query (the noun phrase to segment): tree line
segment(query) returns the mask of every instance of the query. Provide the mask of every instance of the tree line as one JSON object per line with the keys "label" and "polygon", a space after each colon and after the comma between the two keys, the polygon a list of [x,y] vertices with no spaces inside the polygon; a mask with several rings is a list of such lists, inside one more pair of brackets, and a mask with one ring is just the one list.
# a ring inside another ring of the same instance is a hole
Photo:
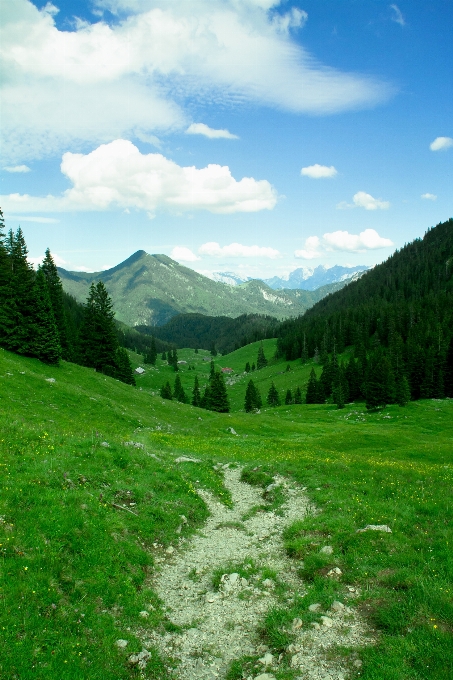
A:
{"label": "tree line", "polygon": [[37,358],[47,364],[58,365],[61,359],[87,366],[129,384],[135,384],[134,378],[127,351],[119,345],[111,300],[102,282],[91,285],[86,303],[80,313],[79,306],[75,301],[71,303],[63,291],[56,265],[48,248],[43,259],[36,272],[28,261],[28,251],[23,233],[20,226],[15,233],[11,230],[6,234],[3,214],[0,208],[0,346],[15,353]]}

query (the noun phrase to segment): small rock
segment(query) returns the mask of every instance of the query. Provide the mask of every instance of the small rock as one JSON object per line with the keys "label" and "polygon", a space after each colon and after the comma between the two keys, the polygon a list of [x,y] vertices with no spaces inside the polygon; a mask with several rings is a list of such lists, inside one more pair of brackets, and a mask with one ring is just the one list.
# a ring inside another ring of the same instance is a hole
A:
{"label": "small rock", "polygon": [[319,630],[321,626],[320,625],[320,624],[316,622],[312,622],[311,625],[315,630]]}
{"label": "small rock", "polygon": [[130,665],[134,666],[138,666],[139,669],[144,670],[146,667],[148,661],[151,657],[150,651],[144,649],[137,654],[131,655],[128,660]]}
{"label": "small rock", "polygon": [[267,652],[264,656],[258,659],[259,662],[265,666],[273,665],[272,664],[274,659],[273,655],[269,652]]}
{"label": "small rock", "polygon": [[139,612],[139,617],[140,617],[145,619],[149,617],[149,612],[145,610]]}
{"label": "small rock", "polygon": [[265,490],[267,492],[269,492],[273,490],[279,486],[277,483],[272,483],[268,485]]}
{"label": "small rock", "polygon": [[100,445],[100,446],[108,448],[110,446],[109,443],[104,441],[105,442],[101,442]]}
{"label": "small rock", "polygon": [[123,639],[120,639],[115,642],[116,646],[120,649],[124,649],[128,644],[128,641]]}
{"label": "small rock", "polygon": [[360,659],[356,659],[355,661],[354,659],[353,666],[356,668],[361,668],[362,666],[363,665],[361,660]]}
{"label": "small rock", "polygon": [[310,612],[316,612],[320,611],[321,607],[321,604],[317,603],[313,604],[311,604],[308,608]]}
{"label": "small rock", "polygon": [[[48,382],[50,383],[54,383],[56,382],[55,378],[48,378],[44,380]],[[9,374],[7,375],[11,375],[13,374]]]}
{"label": "small rock", "polygon": [[183,524],[187,524],[188,520],[187,519],[184,515],[180,515],[180,518]]}
{"label": "small rock", "polygon": [[392,531],[388,525],[367,525],[363,528],[357,530],[356,533],[360,533],[365,532],[370,530],[373,531],[379,531],[387,533],[392,533]]}
{"label": "small rock", "polygon": [[276,680],[274,675],[268,673],[264,673],[257,676],[256,675],[254,680]]}
{"label": "small rock", "polygon": [[328,545],[321,548],[320,553],[322,554],[331,555],[333,552],[333,547]]}
{"label": "small rock", "polygon": [[174,553],[175,549],[171,546],[170,546],[166,549],[165,553],[170,555]]}
{"label": "small rock", "polygon": [[228,426],[227,431],[234,435],[237,435],[237,432],[233,429],[235,428],[229,427]]}
{"label": "small rock", "polygon": [[301,628],[303,624],[302,620],[299,618],[294,618],[292,624],[292,629],[293,631],[297,630]]}
{"label": "small rock", "polygon": [[300,651],[300,647],[299,647],[293,643],[289,645],[287,649],[288,653],[293,654],[294,654]]}
{"label": "small rock", "polygon": [[237,573],[231,573],[228,578],[229,582],[231,585],[235,585],[240,577],[241,576]]}
{"label": "small rock", "polygon": [[326,627],[331,628],[333,624],[333,622],[331,618],[326,616],[321,616],[322,625]]}
{"label": "small rock", "polygon": [[338,601],[334,601],[331,606],[332,611],[337,612],[339,612],[345,609],[345,608],[344,604]]}
{"label": "small rock", "polygon": [[267,588],[271,588],[274,586],[274,582],[272,579],[266,578],[262,583],[263,587]]}
{"label": "small rock", "polygon": [[175,463],[190,462],[197,463],[201,462],[200,459],[196,459],[183,456],[182,456],[175,459]]}
{"label": "small rock", "polygon": [[247,579],[243,577],[241,579],[241,586],[243,587],[247,587],[249,584]]}
{"label": "small rock", "polygon": [[342,574],[342,570],[337,567],[333,567],[327,574],[327,576],[331,578],[339,578]]}

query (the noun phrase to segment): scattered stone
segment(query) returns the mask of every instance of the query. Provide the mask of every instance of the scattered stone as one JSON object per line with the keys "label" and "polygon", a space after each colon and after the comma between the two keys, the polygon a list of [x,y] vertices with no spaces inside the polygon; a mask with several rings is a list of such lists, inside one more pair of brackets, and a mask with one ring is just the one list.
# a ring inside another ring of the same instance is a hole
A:
{"label": "scattered stone", "polygon": [[142,443],[131,441],[126,441],[128,442],[124,442],[124,446],[131,446],[135,448],[144,449],[144,445]]}
{"label": "scattered stone", "polygon": [[187,518],[183,515],[180,515],[180,518],[183,524],[187,524],[188,522]]}
{"label": "scattered stone", "polygon": [[292,643],[292,644],[289,645],[287,649],[288,653],[293,654],[294,654],[300,651],[300,647]]}
{"label": "scattered stone", "polygon": [[369,525],[371,524],[367,525],[363,528],[356,531],[356,533],[360,533],[368,531],[379,531],[387,533],[392,533],[392,531],[388,525]]}
{"label": "scattered stone", "polygon": [[266,588],[271,588],[274,586],[274,582],[272,579],[266,578],[262,583],[263,587]]}
{"label": "scattered stone", "polygon": [[142,369],[144,368],[140,366],[136,368],[134,372],[140,375],[144,374],[145,373],[145,369]]}
{"label": "scattered stone", "polygon": [[200,459],[191,458],[183,456],[182,456],[175,459],[175,463],[179,463],[188,462],[197,463],[201,462]]}
{"label": "scattered stone", "polygon": [[333,554],[333,547],[328,545],[321,548],[320,553],[322,554],[329,555]]}
{"label": "scattered stone", "polygon": [[333,622],[331,618],[327,616],[320,616],[322,624],[325,627],[331,628],[333,624]]}
{"label": "scattered stone", "polygon": [[232,427],[228,427],[227,430],[230,433],[237,436],[237,432]]}
{"label": "scattered stone", "polygon": [[311,625],[315,630],[319,630],[321,627],[319,623],[317,622],[312,622]]}
{"label": "scattered stone", "polygon": [[355,661],[354,659],[353,666],[356,668],[361,668],[362,666],[363,665],[361,660],[360,659],[356,659]]}
{"label": "scattered stone", "polygon": [[294,618],[292,624],[292,630],[295,631],[301,628],[303,624],[302,620],[299,618]]}
{"label": "scattered stone", "polygon": [[107,448],[110,446],[109,443],[104,441],[105,442],[101,442],[100,445],[101,446]]}
{"label": "scattered stone", "polygon": [[337,612],[343,611],[345,608],[344,604],[338,601],[334,601],[331,607],[332,611]]}
{"label": "scattered stone", "polygon": [[[45,381],[50,383],[54,383],[56,382],[55,378],[48,378],[46,379],[45,380]],[[11,375],[13,374],[9,374],[7,375]]]}
{"label": "scattered stone", "polygon": [[128,645],[128,641],[123,639],[118,639],[115,644],[119,649],[123,649]]}
{"label": "scattered stone", "polygon": [[128,660],[130,665],[136,666],[141,670],[145,670],[147,663],[151,657],[150,651],[144,649],[137,654],[132,654]]}
{"label": "scattered stone", "polygon": [[265,666],[268,666],[273,664],[274,657],[273,656],[270,652],[267,652],[264,656],[258,659],[259,662]]}
{"label": "scattered stone", "polygon": [[257,676],[256,675],[254,680],[276,680],[274,675],[268,673],[264,673]]}
{"label": "scattered stone", "polygon": [[174,547],[173,546],[169,546],[166,550],[166,554],[170,555],[174,553],[175,551]]}
{"label": "scattered stone", "polygon": [[321,605],[320,603],[316,603],[314,604],[310,604],[308,608],[310,612],[317,612],[321,610]]}
{"label": "scattered stone", "polygon": [[139,617],[140,617],[145,619],[149,617],[149,612],[145,610],[139,612]]}
{"label": "scattered stone", "polygon": [[327,574],[327,576],[331,578],[339,578],[342,574],[342,570],[337,567],[333,567]]}

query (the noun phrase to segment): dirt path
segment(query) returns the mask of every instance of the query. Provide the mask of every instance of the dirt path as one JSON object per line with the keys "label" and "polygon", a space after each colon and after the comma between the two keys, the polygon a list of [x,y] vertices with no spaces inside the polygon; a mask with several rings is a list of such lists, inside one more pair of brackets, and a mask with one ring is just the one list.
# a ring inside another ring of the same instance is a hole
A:
{"label": "dirt path", "polygon": [[[177,659],[179,663],[175,676],[179,680],[212,680],[223,678],[231,661],[247,655],[263,654],[261,668],[249,678],[268,672],[270,679],[278,668],[278,660],[265,655],[267,650],[258,638],[257,629],[269,608],[277,603],[276,580],[287,584],[289,600],[297,593],[304,594],[304,585],[297,577],[295,567],[285,553],[282,540],[283,528],[312,511],[307,497],[299,488],[282,478],[275,478],[276,483],[283,487],[286,498],[280,514],[269,512],[254,512],[254,508],[264,505],[262,490],[240,482],[240,468],[225,467],[225,485],[231,493],[234,505],[230,510],[205,491],[198,491],[209,507],[210,515],[202,531],[193,537],[180,551],[168,556],[153,584],[154,589],[166,605],[170,620],[184,630],[161,635],[156,632],[142,635],[143,644],[155,644],[166,655]],[[316,680],[347,678],[347,669],[339,668],[338,663],[324,660],[326,649],[334,644],[359,645],[371,640],[363,624],[348,606],[338,612],[329,611],[326,624],[317,629],[299,630],[297,640],[288,651],[292,666],[303,673],[298,677]],[[220,582],[218,589],[212,584],[215,574]]]}

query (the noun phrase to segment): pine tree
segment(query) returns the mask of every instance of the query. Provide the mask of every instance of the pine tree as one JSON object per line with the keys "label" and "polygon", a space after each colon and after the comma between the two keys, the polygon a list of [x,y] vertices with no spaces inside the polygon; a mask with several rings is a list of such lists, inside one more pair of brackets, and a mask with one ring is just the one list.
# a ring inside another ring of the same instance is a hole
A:
{"label": "pine tree", "polygon": [[296,389],[294,399],[294,403],[297,404],[302,404],[302,395],[301,388],[298,386]]}
{"label": "pine tree", "polygon": [[211,359],[210,366],[210,371],[209,380],[211,381],[213,378],[215,374],[215,366],[213,361]]}
{"label": "pine tree", "polygon": [[172,400],[173,397],[172,392],[171,386],[168,380],[167,383],[161,387],[160,394],[160,396],[164,399]]}
{"label": "pine tree", "polygon": [[163,351],[161,357],[162,361],[166,361],[167,360],[167,356],[165,351]]}
{"label": "pine tree", "polygon": [[446,397],[453,398],[453,336],[452,336],[449,344],[446,356],[445,364],[445,368],[444,387]]}
{"label": "pine tree", "polygon": [[343,384],[340,380],[335,388],[334,387],[333,393],[333,397],[334,401],[336,404],[338,409],[340,409],[344,408],[345,404],[345,397]]}
{"label": "pine tree", "polygon": [[122,347],[117,347],[115,354],[115,361],[117,368],[115,376],[120,381],[130,385],[135,386],[136,382],[135,378],[128,353],[126,349]]}
{"label": "pine tree", "polygon": [[112,307],[112,302],[102,281],[96,284],[93,282],[90,287],[85,309],[85,315],[81,335],[83,339],[83,364],[112,376],[116,376],[116,352],[118,343],[114,321],[114,313]]}
{"label": "pine tree", "polygon": [[396,383],[396,402],[401,406],[405,406],[410,400],[410,389],[408,381],[405,375],[400,375]]}
{"label": "pine tree", "polygon": [[187,403],[187,398],[183,387],[181,382],[180,375],[176,376],[175,381],[173,393],[174,398],[178,401],[182,403]]}
{"label": "pine tree", "polygon": [[211,356],[216,357],[218,353],[214,341],[211,345],[211,347],[210,352]]}
{"label": "pine tree", "polygon": [[198,354],[199,352],[198,348],[195,348],[195,353]]}
{"label": "pine tree", "polygon": [[200,402],[200,407],[205,409],[210,410],[211,406],[211,387],[209,383],[208,383],[205,388],[203,395]]}
{"label": "pine tree", "polygon": [[293,399],[291,390],[289,388],[286,393],[285,399],[285,403],[286,405],[290,405],[293,403]]}
{"label": "pine tree", "polygon": [[255,363],[252,363],[251,370],[253,372],[256,370]]}
{"label": "pine tree", "polygon": [[68,327],[64,308],[63,297],[63,287],[58,272],[57,268],[48,247],[47,247],[44,259],[40,268],[43,272],[47,280],[48,290],[59,337],[59,341],[62,351],[62,358],[69,361],[72,359],[72,350],[68,335]]}
{"label": "pine tree", "polygon": [[210,397],[210,410],[222,413],[230,412],[229,403],[223,374],[219,371],[216,371],[211,381],[210,388],[211,388]]}
{"label": "pine tree", "polygon": [[58,365],[61,355],[61,348],[59,340],[59,336],[49,293],[48,286],[44,272],[40,269],[36,275],[35,284],[35,308],[33,328],[34,334],[33,344],[31,348],[31,353],[45,363]]}
{"label": "pine tree", "polygon": [[178,360],[177,349],[175,348],[173,349],[172,364],[175,372],[178,372],[179,369],[178,364]]}
{"label": "pine tree", "polygon": [[6,348],[20,354],[33,355],[35,304],[35,272],[27,260],[28,252],[22,231],[19,227],[15,235],[10,231],[6,240],[6,249],[9,257],[10,269],[9,281],[4,309],[5,336],[3,341]]}
{"label": "pine tree", "polygon": [[5,224],[2,210],[0,209],[0,346],[4,346],[7,342],[7,338],[11,329],[11,323],[9,305],[10,307],[10,290],[9,290],[11,274],[11,264],[9,255],[6,246],[6,235],[4,234]]}
{"label": "pine tree", "polygon": [[192,400],[192,405],[196,407],[200,407],[201,403],[201,397],[200,393],[198,376],[196,375],[194,380],[194,384]]}
{"label": "pine tree", "polygon": [[249,373],[251,369],[250,364],[247,360],[245,367],[245,372],[248,373]]}
{"label": "pine tree", "polygon": [[386,371],[384,365],[382,351],[376,351],[369,360],[367,369],[366,384],[366,408],[370,410],[386,406],[387,402],[388,388],[387,390]]}
{"label": "pine tree", "polygon": [[268,363],[264,353],[263,345],[261,344],[258,350],[257,360],[256,365],[257,369],[260,369],[265,367]]}
{"label": "pine tree", "polygon": [[244,408],[246,412],[250,412],[254,410],[258,410],[262,407],[262,402],[260,394],[253,381],[254,380],[250,380],[247,385],[245,397]]}
{"label": "pine tree", "polygon": [[148,352],[145,356],[144,358],[144,362],[150,364],[154,366],[156,364],[157,356],[157,352],[156,347],[155,338],[153,335],[151,338],[151,344]]}
{"label": "pine tree", "polygon": [[267,401],[268,405],[274,407],[280,406],[280,399],[278,391],[273,382],[272,383],[268,392]]}
{"label": "pine tree", "polygon": [[318,382],[314,368],[312,368],[310,374],[307,386],[306,401],[307,404],[314,404],[319,402],[319,387]]}

